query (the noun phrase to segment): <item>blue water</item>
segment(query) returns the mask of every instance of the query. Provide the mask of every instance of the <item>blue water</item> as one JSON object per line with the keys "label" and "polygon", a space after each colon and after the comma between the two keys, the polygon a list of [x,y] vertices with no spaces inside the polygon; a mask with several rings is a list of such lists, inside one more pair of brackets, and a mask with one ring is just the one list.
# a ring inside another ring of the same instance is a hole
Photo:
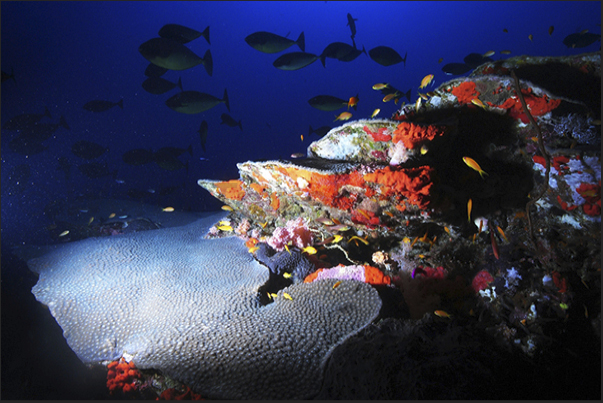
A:
{"label": "blue water", "polygon": [[[525,54],[559,56],[599,50],[600,41],[581,49],[568,48],[561,42],[565,36],[585,29],[600,34],[601,3],[595,2],[318,2],[2,2],[2,72],[14,72],[16,82],[9,80],[2,84],[2,123],[21,113],[43,113],[45,105],[53,116],[43,122],[57,122],[63,114],[71,129],[59,128],[54,137],[42,143],[49,148],[40,154],[25,156],[13,152],[6,146],[16,133],[2,130],[2,238],[20,241],[31,240],[35,229],[51,223],[42,212],[50,200],[69,201],[80,196],[126,198],[128,189],[158,189],[165,186],[184,185],[174,194],[163,197],[151,194],[144,201],[189,210],[216,210],[220,204],[195,184],[198,178],[229,179],[238,177],[236,163],[250,160],[288,158],[292,153],[304,152],[316,135],[308,136],[308,127],[334,126],[335,115],[343,111],[325,112],[312,108],[306,101],[317,95],[331,95],[346,99],[359,93],[360,102],[351,119],[368,118],[375,108],[381,108],[380,117],[389,117],[397,108],[393,102],[383,103],[381,93],[370,88],[377,82],[388,82],[404,92],[411,88],[413,102],[422,77],[434,73],[436,86],[454,77],[440,71],[445,63],[460,62],[471,52],[497,51],[493,58],[507,57],[497,52],[509,48],[514,56]],[[210,48],[214,62],[213,76],[209,76],[202,65],[181,71],[169,71],[162,77],[175,83],[180,77],[185,90],[196,90],[222,98],[225,87],[229,94],[232,118],[242,121],[243,130],[220,124],[220,114],[227,112],[224,103],[197,115],[182,114],[169,109],[164,101],[178,92],[178,88],[161,95],[149,94],[141,86],[148,61],[137,51],[140,44],[156,36],[165,23],[176,23],[202,31],[209,25],[211,46],[201,37],[185,45],[201,57]],[[383,67],[363,54],[350,63],[327,59],[325,69],[319,61],[297,71],[282,71],[271,65],[281,54],[300,50],[296,45],[276,55],[256,51],[243,40],[255,31],[268,31],[294,40],[304,31],[307,51],[319,55],[328,44],[338,41],[351,43],[347,12],[357,19],[356,44],[369,50],[382,45],[395,49],[400,55],[408,54],[406,63]],[[130,166],[122,162],[121,155],[132,148],[186,147],[192,143],[194,156],[184,154],[180,159],[189,163],[189,171],[164,171],[156,165]],[[80,140],[94,141],[110,149],[97,160],[106,161],[110,170],[117,169],[118,184],[112,177],[89,179],[75,168],[86,161],[71,153],[71,145]],[[81,107],[93,99],[123,101],[124,109],[115,108],[102,113],[91,113]],[[206,152],[202,151],[197,130],[204,119],[210,124]],[[56,169],[58,157],[66,157],[71,165],[71,180]],[[14,168],[25,163],[30,167],[31,175],[17,184]],[[553,35],[547,34],[550,25],[555,26]]]}

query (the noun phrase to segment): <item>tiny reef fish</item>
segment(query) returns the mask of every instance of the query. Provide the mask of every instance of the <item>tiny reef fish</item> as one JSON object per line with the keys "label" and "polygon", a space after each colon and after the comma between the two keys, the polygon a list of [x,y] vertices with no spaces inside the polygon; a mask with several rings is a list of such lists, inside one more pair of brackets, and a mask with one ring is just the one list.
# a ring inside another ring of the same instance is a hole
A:
{"label": "tiny reef fish", "polygon": [[380,113],[380,109],[378,108],[376,109],[375,109],[371,115],[371,118],[373,118],[379,114]]}
{"label": "tiny reef fish", "polygon": [[430,75],[427,75],[423,78],[419,87],[419,89],[425,88],[428,85],[433,81],[434,75],[432,74],[428,74]]}
{"label": "tiny reef fish", "polygon": [[227,205],[223,205],[222,207],[221,205],[221,209],[225,211],[233,211],[233,208]]}
{"label": "tiny reef fish", "polygon": [[389,83],[376,83],[378,84],[374,84],[372,87],[373,90],[381,90],[389,87]]}
{"label": "tiny reef fish", "polygon": [[393,99],[396,95],[396,93],[391,93],[387,95],[381,100],[384,102],[388,102]]}
{"label": "tiny reef fish", "polygon": [[251,247],[248,249],[249,253],[255,253],[259,248],[258,246],[254,246],[252,247]]}
{"label": "tiny reef fish", "polygon": [[533,36],[531,33],[528,37],[530,41],[533,41]]}
{"label": "tiny reef fish", "polygon": [[349,238],[348,242],[354,240],[360,241],[366,245],[369,245],[369,242],[366,240],[357,236],[353,236]]}
{"label": "tiny reef fish", "polygon": [[472,200],[471,198],[468,200],[467,207],[468,221],[471,221],[470,217],[471,217],[472,204]]}
{"label": "tiny reef fish", "polygon": [[292,276],[292,274],[287,272],[284,272],[283,275],[284,278],[287,279],[291,278]]}
{"label": "tiny reef fish", "polygon": [[217,228],[218,229],[222,231],[232,232],[233,231],[233,227],[229,225],[218,225]]}
{"label": "tiny reef fish", "polygon": [[463,160],[466,165],[478,172],[483,179],[483,175],[489,175],[484,171],[483,171],[477,162],[471,158],[464,155]]}
{"label": "tiny reef fish", "polygon": [[293,300],[291,296],[287,293],[283,293],[283,297],[286,299],[291,300]]}
{"label": "tiny reef fish", "polygon": [[59,237],[62,237],[67,235],[71,232],[68,230],[63,231],[60,235],[59,233]]}
{"label": "tiny reef fish", "polygon": [[172,207],[166,207],[161,210],[164,212],[173,212],[175,209]]}
{"label": "tiny reef fish", "polygon": [[453,316],[451,315],[445,311],[441,310],[437,310],[433,312],[435,313],[434,314],[439,317],[446,318],[450,318]]}
{"label": "tiny reef fish", "polygon": [[342,284],[342,283],[341,279],[340,281],[338,281],[335,283],[334,284],[332,287],[333,290]]}
{"label": "tiny reef fish", "polygon": [[495,54],[496,52],[492,50],[486,52],[481,56],[485,57],[489,57]]}
{"label": "tiny reef fish", "polygon": [[348,109],[348,111],[350,107],[353,107],[355,110],[359,100],[358,93],[356,96],[352,97],[350,97],[347,104]]}
{"label": "tiny reef fish", "polygon": [[307,253],[310,255],[313,255],[317,253],[317,250],[312,246],[307,246],[302,249],[302,252]]}
{"label": "tiny reef fish", "polygon": [[90,217],[89,222],[88,220],[88,225],[89,225],[94,221],[94,217]]}
{"label": "tiny reef fish", "polygon": [[116,215],[115,213],[111,213],[108,217],[110,219],[114,218]]}
{"label": "tiny reef fish", "polygon": [[333,121],[342,120],[342,121],[349,120],[352,116],[353,115],[349,112],[343,112],[339,115],[335,117],[337,118]]}
{"label": "tiny reef fish", "polygon": [[503,230],[500,226],[497,226],[497,229],[500,234],[506,242],[509,242],[508,239],[505,234]]}

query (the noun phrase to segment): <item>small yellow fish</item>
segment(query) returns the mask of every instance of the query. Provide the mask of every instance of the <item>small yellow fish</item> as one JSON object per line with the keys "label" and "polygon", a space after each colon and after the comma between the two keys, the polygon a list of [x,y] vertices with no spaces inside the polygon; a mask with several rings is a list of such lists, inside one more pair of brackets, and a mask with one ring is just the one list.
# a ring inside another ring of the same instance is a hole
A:
{"label": "small yellow fish", "polygon": [[450,229],[446,226],[445,225],[444,229],[447,234],[452,237],[452,235]]}
{"label": "small yellow fish", "polygon": [[94,221],[94,217],[90,217],[89,222],[88,220],[88,225],[89,225]]}
{"label": "small yellow fish", "polygon": [[115,213],[111,213],[108,217],[110,219],[114,218],[116,215]]}
{"label": "small yellow fish", "polygon": [[473,98],[471,101],[472,104],[482,108],[483,109],[487,109],[487,107],[481,100],[477,98]]}
{"label": "small yellow fish", "polygon": [[338,287],[338,286],[342,284],[342,281],[340,281],[342,280],[338,281],[335,283],[334,284],[332,287],[333,290]]}
{"label": "small yellow fish", "polygon": [[429,97],[426,94],[420,93],[417,94],[422,98],[422,99],[427,101],[428,99],[429,101]]}
{"label": "small yellow fish", "polygon": [[418,112],[419,108],[420,110],[422,98],[420,97],[419,97],[416,102],[415,107],[415,111]]}
{"label": "small yellow fish", "polygon": [[511,54],[511,51],[509,50],[504,50],[500,51],[501,54],[505,54],[506,55]]}
{"label": "small yellow fish", "polygon": [[333,241],[332,239],[331,243],[335,244],[340,242],[343,238],[341,235],[337,234],[333,236]]}
{"label": "small yellow fish", "polygon": [[274,299],[275,299],[279,296],[275,293],[271,293],[268,295]]}
{"label": "small yellow fish", "polygon": [[302,133],[300,136],[302,143],[304,141],[304,137]]}
{"label": "small yellow fish", "polygon": [[495,54],[496,52],[492,50],[486,52],[481,56],[485,57],[489,57]]}
{"label": "small yellow fish", "polygon": [[289,300],[293,300],[291,296],[287,293],[284,292],[283,295],[284,298]]}
{"label": "small yellow fish", "polygon": [[531,33],[528,37],[530,41],[533,41],[533,36]]}
{"label": "small yellow fish", "polygon": [[435,312],[434,310],[434,314],[439,317],[444,318],[450,318],[453,316],[442,310],[436,310]]}
{"label": "small yellow fish", "polygon": [[164,212],[174,212],[175,209],[172,207],[166,207],[161,210]]}
{"label": "small yellow fish", "polygon": [[549,35],[553,35],[552,34],[554,30],[554,26],[550,25],[552,26],[550,26],[548,31]]}
{"label": "small yellow fish", "polygon": [[410,245],[411,249],[413,247],[415,243],[419,240],[419,237],[418,236],[414,238]]}
{"label": "small yellow fish", "polygon": [[468,222],[469,221],[471,221],[470,216],[471,218],[472,203],[472,199],[469,199],[467,205]]}
{"label": "small yellow fish", "polygon": [[478,172],[482,178],[484,178],[483,174],[488,175],[485,171],[483,171],[477,162],[471,158],[464,155],[463,160],[466,165]]}
{"label": "small yellow fish", "polygon": [[375,90],[381,90],[389,87],[389,84],[387,83],[378,83],[374,85],[371,87]]}
{"label": "small yellow fish", "polygon": [[387,102],[395,98],[396,94],[397,93],[391,93],[387,95],[382,99],[383,102]]}
{"label": "small yellow fish", "polygon": [[251,247],[248,249],[249,253],[255,253],[259,248],[258,246],[254,246],[252,247]]}
{"label": "small yellow fish", "polygon": [[369,242],[366,240],[357,236],[353,236],[349,238],[349,241],[355,240],[360,241],[366,245],[369,245]]}
{"label": "small yellow fish", "polygon": [[268,222],[267,220],[266,222],[262,223],[260,223],[260,226],[263,228],[265,228]]}
{"label": "small yellow fish", "polygon": [[222,231],[232,232],[233,230],[232,226],[228,225],[220,225],[216,226],[216,228]]}
{"label": "small yellow fish", "polygon": [[68,230],[63,231],[60,235],[59,233],[59,237],[62,237],[67,235],[71,232]]}
{"label": "small yellow fish", "polygon": [[288,247],[288,245],[284,245],[284,247],[289,254],[291,255],[291,253]]}
{"label": "small yellow fish", "polygon": [[419,87],[419,89],[425,88],[428,85],[433,81],[434,75],[432,74],[428,74],[430,75],[427,75],[423,78]]}
{"label": "small yellow fish", "polygon": [[331,228],[339,232],[345,232],[349,230],[350,228],[349,226],[341,224],[339,224],[332,227]]}
{"label": "small yellow fish", "polygon": [[317,253],[317,250],[312,246],[307,246],[301,250],[303,251],[301,252],[308,253],[309,255],[313,255]]}
{"label": "small yellow fish", "polygon": [[333,121],[341,120],[344,121],[349,120],[352,116],[353,115],[349,112],[343,112],[339,115],[335,117],[337,118]]}
{"label": "small yellow fish", "polygon": [[223,221],[219,221],[218,224],[219,225],[230,225],[231,223],[230,221],[222,220]]}
{"label": "small yellow fish", "polygon": [[376,109],[375,109],[371,115],[371,118],[373,118],[379,114],[380,113],[380,109],[378,108]]}
{"label": "small yellow fish", "polygon": [[438,61],[438,63],[441,63],[443,60],[443,58],[440,58]]}
{"label": "small yellow fish", "polygon": [[222,207],[221,205],[221,209],[225,211],[234,211],[233,208],[227,205],[223,205]]}
{"label": "small yellow fish", "polygon": [[509,242],[507,237],[506,236],[504,232],[500,226],[497,226],[497,229],[499,233],[503,238],[506,242]]}
{"label": "small yellow fish", "polygon": [[424,144],[423,146],[422,144],[420,151],[421,155],[425,155],[428,151],[428,147]]}
{"label": "small yellow fish", "polygon": [[292,276],[292,274],[287,272],[285,272],[284,271],[283,276],[286,279],[290,279]]}

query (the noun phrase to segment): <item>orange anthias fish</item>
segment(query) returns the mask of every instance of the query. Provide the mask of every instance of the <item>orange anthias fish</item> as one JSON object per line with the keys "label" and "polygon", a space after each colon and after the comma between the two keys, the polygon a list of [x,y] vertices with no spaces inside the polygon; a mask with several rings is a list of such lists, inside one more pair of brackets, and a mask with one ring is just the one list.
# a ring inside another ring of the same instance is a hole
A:
{"label": "orange anthias fish", "polygon": [[349,120],[352,116],[353,115],[349,112],[343,112],[339,115],[335,117],[337,118],[333,121],[342,120],[342,121]]}
{"label": "orange anthias fish", "polygon": [[468,222],[469,221],[471,221],[471,217],[472,203],[472,199],[469,199],[467,205]]}
{"label": "orange anthias fish", "polygon": [[422,79],[421,84],[419,87],[419,89],[425,88],[425,87],[431,83],[434,77],[434,75],[433,74],[429,74]]}
{"label": "orange anthias fish", "polygon": [[453,316],[451,315],[445,311],[441,310],[437,310],[433,312],[433,313],[439,317],[446,318],[450,318]]}
{"label": "orange anthias fish", "polygon": [[483,171],[477,162],[471,158],[464,155],[463,160],[466,165],[475,170],[479,173],[482,178],[484,178],[483,174],[488,175],[485,171]]}
{"label": "orange anthias fish", "polygon": [[357,108],[357,106],[359,99],[358,93],[355,97],[350,97],[348,103],[347,102],[348,109],[348,111],[350,107],[353,107],[355,111]]}

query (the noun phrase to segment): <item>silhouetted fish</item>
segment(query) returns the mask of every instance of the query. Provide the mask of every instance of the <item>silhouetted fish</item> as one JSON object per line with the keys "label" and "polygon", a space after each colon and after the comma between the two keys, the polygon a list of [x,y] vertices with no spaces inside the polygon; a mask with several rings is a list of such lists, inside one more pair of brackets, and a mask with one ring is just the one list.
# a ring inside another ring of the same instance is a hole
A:
{"label": "silhouetted fish", "polygon": [[242,127],[241,120],[237,121],[229,115],[225,113],[224,113],[220,116],[221,120],[221,124],[225,124],[230,127],[236,127],[236,126],[240,127],[241,131],[243,130]]}
{"label": "silhouetted fish", "polygon": [[165,170],[173,171],[178,170],[184,168],[188,171],[188,162],[185,164],[180,161],[170,150],[166,149],[162,149],[157,151],[154,156],[155,157],[155,161],[159,167]]}
{"label": "silhouetted fish", "polygon": [[354,38],[357,32],[356,30],[355,21],[359,20],[356,18],[357,19],[352,18],[352,17],[350,13],[347,13],[347,18],[348,22],[345,26],[349,26],[351,31],[351,35],[352,39]]}
{"label": "silhouetted fish", "polygon": [[307,102],[312,106],[317,109],[324,111],[334,111],[343,107],[347,105],[348,101],[333,96],[327,95],[320,95],[312,98]]}
{"label": "silhouetted fish", "polygon": [[182,90],[182,85],[180,77],[177,83],[173,83],[160,77],[148,77],[142,84],[143,89],[152,94],[160,95],[173,89],[178,87]]}
{"label": "silhouetted fish", "polygon": [[51,114],[47,107],[45,107],[45,112],[41,114],[22,114],[15,116],[2,125],[2,129],[7,130],[21,130],[27,127],[37,123],[43,118],[46,117],[51,118]]}
{"label": "silhouetted fish", "polygon": [[105,161],[100,162],[96,161],[87,163],[78,166],[78,169],[81,173],[90,178],[99,178],[107,176],[112,176],[114,180],[117,176],[117,169],[109,171],[107,162]]}
{"label": "silhouetted fish", "polygon": [[16,81],[13,69],[11,67],[11,73],[9,74],[3,71],[1,71],[1,82],[4,82],[8,80],[8,79],[12,79],[16,84]]}
{"label": "silhouetted fish", "polygon": [[273,65],[278,69],[292,71],[300,69],[309,65],[318,59],[318,56],[310,53],[300,52],[291,52],[293,53],[284,54],[274,61]]}
{"label": "silhouetted fish", "polygon": [[449,75],[461,75],[466,73],[473,69],[468,65],[464,63],[450,63],[443,66],[442,69],[443,72]]}
{"label": "silhouetted fish", "polygon": [[323,51],[319,57],[324,67],[325,65],[325,58],[331,58],[347,62],[352,61],[362,53],[367,53],[363,46],[363,50],[359,50],[351,45],[341,42],[335,42],[328,45]]}
{"label": "silhouetted fish", "polygon": [[88,159],[94,159],[99,157],[105,153],[108,149],[96,143],[85,140],[80,140],[72,145],[71,150],[73,154],[81,158]]}
{"label": "silhouetted fish", "polygon": [[600,41],[601,37],[601,34],[595,34],[587,32],[583,33],[577,33],[571,34],[564,38],[563,42],[567,47],[576,48],[582,48],[590,45],[598,40]]}
{"label": "silhouetted fish", "polygon": [[34,155],[45,151],[48,147],[37,141],[30,141],[21,137],[17,137],[9,142],[8,145],[9,149],[19,154],[24,155]]}
{"label": "silhouetted fish", "polygon": [[192,144],[190,144],[186,149],[177,147],[168,146],[160,148],[155,154],[155,156],[165,154],[163,153],[169,154],[175,157],[177,157],[181,155],[186,152],[188,152],[192,157],[193,155],[193,151]]}
{"label": "silhouetted fish", "polygon": [[44,141],[52,137],[53,134],[57,131],[60,126],[68,130],[70,129],[63,115],[62,117],[61,115],[59,123],[41,123],[39,122],[26,127],[19,131],[19,137],[28,141],[37,141],[39,142]]}
{"label": "silhouetted fish", "polygon": [[153,38],[139,46],[139,51],[145,59],[161,67],[173,70],[184,70],[195,66],[199,64],[203,64],[208,74],[211,76],[213,71],[213,60],[209,49],[202,59],[185,46],[178,42],[170,39],[162,38]]}
{"label": "silhouetted fish", "polygon": [[71,166],[71,165],[66,157],[60,157],[57,159],[58,165],[56,169],[64,172],[66,180],[70,180]]}
{"label": "silhouetted fish", "polygon": [[149,64],[145,70],[145,76],[150,77],[160,77],[170,70],[156,65],[152,63],[149,63]]}
{"label": "silhouetted fish", "polygon": [[248,44],[255,49],[265,53],[278,53],[290,47],[294,44],[297,44],[302,51],[305,51],[305,37],[302,31],[296,41],[268,32],[260,31],[249,35],[244,39]]}
{"label": "silhouetted fish", "polygon": [[197,31],[193,29],[177,24],[166,24],[159,30],[158,34],[160,37],[170,39],[178,42],[182,44],[187,43],[199,37],[199,36],[203,36],[210,45],[209,32],[209,26],[202,32]]}
{"label": "silhouetted fish", "polygon": [[407,53],[403,59],[394,49],[386,46],[379,46],[374,48],[369,51],[369,56],[376,62],[384,66],[388,66],[403,62],[405,65]]}
{"label": "silhouetted fish", "polygon": [[477,53],[471,53],[465,57],[464,60],[465,64],[467,64],[470,68],[474,69],[478,67],[480,65],[487,62],[491,62],[494,60],[489,57],[485,57],[481,54]]}
{"label": "silhouetted fish", "polygon": [[118,105],[123,110],[123,99],[119,100],[121,101],[115,102],[103,100],[96,100],[90,101],[83,105],[83,109],[93,112],[103,112],[108,110]]}
{"label": "silhouetted fish", "polygon": [[322,137],[328,133],[331,129],[331,127],[329,126],[324,126],[320,127],[317,129],[313,129],[311,125],[310,124],[308,135],[315,134],[320,137]]}
{"label": "silhouetted fish", "polygon": [[207,139],[208,131],[208,124],[205,120],[201,123],[199,131],[201,145],[204,152],[206,151],[206,147],[205,147]]}
{"label": "silhouetted fish", "polygon": [[154,155],[153,151],[144,149],[133,149],[128,151],[122,155],[122,160],[127,164],[135,166],[140,165],[148,164],[149,163],[154,162]]}
{"label": "silhouetted fish", "polygon": [[228,110],[230,110],[228,98],[226,89],[225,88],[223,99],[219,99],[209,94],[202,93],[195,91],[184,91],[173,96],[166,101],[166,105],[171,109],[181,113],[190,114],[196,114],[205,111],[214,107],[220,103],[225,103]]}

